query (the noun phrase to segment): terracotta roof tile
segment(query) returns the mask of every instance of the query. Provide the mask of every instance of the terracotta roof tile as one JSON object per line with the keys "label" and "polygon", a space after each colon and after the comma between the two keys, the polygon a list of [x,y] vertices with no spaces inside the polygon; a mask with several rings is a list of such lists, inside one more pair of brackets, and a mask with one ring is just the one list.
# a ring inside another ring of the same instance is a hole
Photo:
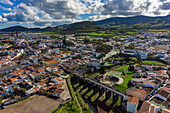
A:
{"label": "terracotta roof tile", "polygon": [[130,97],[127,102],[130,102],[136,105],[138,103],[139,99],[140,98],[134,97]]}

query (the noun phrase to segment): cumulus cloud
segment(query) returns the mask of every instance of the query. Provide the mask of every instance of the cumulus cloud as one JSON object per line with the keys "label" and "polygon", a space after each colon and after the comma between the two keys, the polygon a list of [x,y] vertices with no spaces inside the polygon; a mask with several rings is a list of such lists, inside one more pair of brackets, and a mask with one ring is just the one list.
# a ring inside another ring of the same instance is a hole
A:
{"label": "cumulus cloud", "polygon": [[[51,26],[74,22],[82,21],[84,19],[80,15],[92,14],[96,16],[93,16],[89,17],[89,20],[98,20],[112,17],[121,16],[133,16],[137,15],[158,16],[164,16],[170,14],[170,1],[168,0],[106,0],[106,2],[101,2],[101,0],[17,0],[19,1],[23,1],[19,4],[11,8],[2,6],[0,6],[0,9],[10,11],[9,13],[4,13],[0,15],[0,22],[18,22],[22,23],[26,22],[36,26]],[[12,3],[16,0],[0,0],[0,3],[11,5],[15,5]]]}
{"label": "cumulus cloud", "polygon": [[3,22],[7,22],[7,18],[3,18],[0,14],[0,22],[5,23]]}
{"label": "cumulus cloud", "polygon": [[0,0],[0,3],[8,5],[11,5],[12,7],[13,4],[14,3],[9,0]]}
{"label": "cumulus cloud", "polygon": [[168,0],[107,0],[107,2],[103,5],[99,7],[98,11],[96,16],[92,16],[88,19],[93,20],[97,20],[104,19],[109,17],[126,16],[144,15],[149,16],[165,16],[169,14],[170,14],[170,1]]}
{"label": "cumulus cloud", "polygon": [[[86,4],[79,0],[28,0],[24,0],[24,1],[15,7],[14,7],[12,12],[8,13],[3,13],[2,15],[3,17],[8,19],[8,21],[11,21],[16,22],[14,21],[21,22],[35,22],[35,25],[38,25],[37,22],[38,23],[42,22],[42,24],[39,24],[40,25],[47,25],[47,21],[48,22],[53,23],[61,22],[65,22],[72,21],[73,22],[78,20],[75,20],[80,18],[79,16],[80,14],[84,14],[87,12],[88,8],[88,4]],[[89,3],[91,4],[90,0]],[[45,22],[46,24],[44,24]]]}
{"label": "cumulus cloud", "polygon": [[12,11],[12,9],[10,8],[6,8],[0,5],[0,9],[3,10],[8,11]]}

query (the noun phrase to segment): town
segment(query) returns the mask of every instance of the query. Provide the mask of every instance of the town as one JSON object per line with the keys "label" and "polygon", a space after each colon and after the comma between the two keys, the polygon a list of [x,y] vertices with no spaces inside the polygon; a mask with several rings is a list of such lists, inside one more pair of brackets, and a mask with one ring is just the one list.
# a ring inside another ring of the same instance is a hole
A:
{"label": "town", "polygon": [[[4,33],[0,33],[0,100],[1,112],[3,113],[12,111],[9,106],[27,100],[25,101],[35,98],[44,98],[42,105],[46,102],[44,97],[48,97],[53,103],[58,102],[53,106],[48,108],[51,112],[54,108],[56,112],[63,107],[72,106],[70,101],[74,101],[78,107],[77,112],[90,111],[110,112],[111,111],[116,112],[116,110],[123,113],[125,112],[134,113],[138,112],[143,113],[147,112],[154,113],[170,113],[170,82],[169,78],[170,74],[170,35],[170,31],[162,32],[142,32],[142,31],[135,36],[105,38],[96,36],[57,35],[45,33],[18,32]],[[46,109],[48,105],[44,105],[44,109]],[[27,110],[24,107],[23,110]]]}

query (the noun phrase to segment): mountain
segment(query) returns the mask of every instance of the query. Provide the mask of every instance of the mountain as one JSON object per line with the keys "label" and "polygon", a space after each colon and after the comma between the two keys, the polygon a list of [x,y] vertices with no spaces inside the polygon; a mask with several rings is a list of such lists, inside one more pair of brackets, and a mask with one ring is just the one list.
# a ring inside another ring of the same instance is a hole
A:
{"label": "mountain", "polygon": [[66,26],[68,27],[64,30],[62,30],[66,33],[86,33],[98,31],[103,30],[101,28],[92,22],[88,21],[83,21],[85,22],[80,22],[69,25],[71,26]]}
{"label": "mountain", "polygon": [[100,31],[98,32],[101,33],[105,32],[105,34],[109,34],[109,32],[113,33],[115,32],[120,33],[124,33],[130,31],[135,31],[143,29],[143,30],[152,29],[170,29],[170,15],[167,16],[161,17],[151,17],[143,16],[125,17],[118,17],[110,18],[98,21],[94,21],[94,22],[87,21],[70,24],[66,24],[54,27],[38,28],[28,28],[20,26],[16,26],[10,27],[4,29],[0,29],[0,32],[13,32],[17,31],[32,32],[37,32],[52,31],[63,34],[70,33],[70,34],[75,33],[87,33]]}
{"label": "mountain", "polygon": [[31,31],[29,32],[38,32],[43,30],[40,28],[29,28],[21,26],[11,26],[13,27],[3,28],[5,29],[0,29],[0,32],[17,32],[15,31],[20,32],[22,31],[23,32]]}
{"label": "mountain", "polygon": [[128,27],[133,28],[150,29],[148,28],[153,29],[157,29],[170,28],[170,15],[166,16],[158,17],[151,17],[145,16],[139,15],[141,16],[127,17],[118,17],[110,18],[98,21],[93,22],[95,23],[95,24],[100,26],[101,28],[108,29],[118,29],[124,27],[122,28]]}

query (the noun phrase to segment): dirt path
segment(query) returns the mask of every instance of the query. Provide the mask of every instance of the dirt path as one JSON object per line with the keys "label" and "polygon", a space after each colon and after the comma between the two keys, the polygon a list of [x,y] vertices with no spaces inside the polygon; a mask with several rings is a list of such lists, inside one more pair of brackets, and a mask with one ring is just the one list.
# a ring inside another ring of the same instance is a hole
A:
{"label": "dirt path", "polygon": [[60,98],[58,99],[52,99],[48,97],[44,96],[33,96],[32,98],[22,103],[18,103],[7,106],[5,109],[1,110],[0,109],[0,113],[47,113],[51,111],[56,108],[56,107],[60,105],[61,102],[64,102],[64,100]]}

